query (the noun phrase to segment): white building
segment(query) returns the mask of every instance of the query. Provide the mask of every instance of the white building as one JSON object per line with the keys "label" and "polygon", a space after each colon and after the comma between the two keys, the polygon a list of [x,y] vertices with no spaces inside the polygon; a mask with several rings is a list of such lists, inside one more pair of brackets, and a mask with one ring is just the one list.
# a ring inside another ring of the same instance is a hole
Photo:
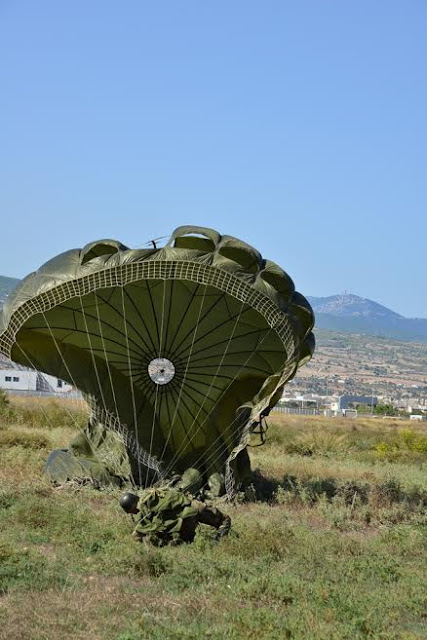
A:
{"label": "white building", "polygon": [[62,380],[46,374],[31,370],[21,369],[0,369],[0,388],[10,392],[25,393],[69,394],[74,388],[70,385]]}

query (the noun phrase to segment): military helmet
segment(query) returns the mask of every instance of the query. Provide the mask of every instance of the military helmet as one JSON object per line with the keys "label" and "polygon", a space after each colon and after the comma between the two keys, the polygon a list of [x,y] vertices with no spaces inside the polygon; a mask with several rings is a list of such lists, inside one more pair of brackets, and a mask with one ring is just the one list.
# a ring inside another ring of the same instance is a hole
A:
{"label": "military helmet", "polygon": [[130,492],[124,492],[120,497],[119,501],[120,505],[126,513],[131,513],[137,505],[139,498],[137,495]]}

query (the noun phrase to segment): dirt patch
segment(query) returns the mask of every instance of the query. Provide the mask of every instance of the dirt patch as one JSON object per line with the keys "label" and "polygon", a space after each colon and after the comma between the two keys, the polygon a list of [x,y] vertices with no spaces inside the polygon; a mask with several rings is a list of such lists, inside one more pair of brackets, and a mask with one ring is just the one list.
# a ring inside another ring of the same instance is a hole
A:
{"label": "dirt patch", "polygon": [[56,559],[57,555],[56,554],[56,549],[54,545],[50,544],[35,544],[34,547],[36,551],[45,557],[51,559]]}

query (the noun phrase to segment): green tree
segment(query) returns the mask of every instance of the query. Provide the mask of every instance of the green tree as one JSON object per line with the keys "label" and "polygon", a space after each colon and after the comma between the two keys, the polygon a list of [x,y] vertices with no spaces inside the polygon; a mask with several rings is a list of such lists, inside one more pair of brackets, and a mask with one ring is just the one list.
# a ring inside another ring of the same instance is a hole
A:
{"label": "green tree", "polygon": [[399,414],[397,410],[393,405],[389,404],[378,404],[378,405],[374,407],[374,414],[379,415],[395,416]]}

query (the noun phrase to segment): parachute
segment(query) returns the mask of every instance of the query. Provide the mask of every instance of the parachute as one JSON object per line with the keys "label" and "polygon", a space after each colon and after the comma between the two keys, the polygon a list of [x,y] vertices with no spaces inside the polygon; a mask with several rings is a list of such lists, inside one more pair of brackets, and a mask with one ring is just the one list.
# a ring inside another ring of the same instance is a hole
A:
{"label": "parachute", "polygon": [[206,483],[213,477],[223,476],[227,493],[231,495],[251,471],[247,449],[253,431],[282,395],[283,387],[310,358],[314,350],[313,313],[308,301],[296,291],[292,280],[276,263],[262,258],[257,250],[240,240],[203,227],[182,226],[175,230],[164,248],[130,249],[116,240],[102,240],[60,254],[26,277],[9,297],[0,316],[0,353],[18,363],[55,376],[80,389],[89,403],[93,419],[107,431],[119,434],[129,457],[134,483],[146,487],[190,468],[197,469]]}

